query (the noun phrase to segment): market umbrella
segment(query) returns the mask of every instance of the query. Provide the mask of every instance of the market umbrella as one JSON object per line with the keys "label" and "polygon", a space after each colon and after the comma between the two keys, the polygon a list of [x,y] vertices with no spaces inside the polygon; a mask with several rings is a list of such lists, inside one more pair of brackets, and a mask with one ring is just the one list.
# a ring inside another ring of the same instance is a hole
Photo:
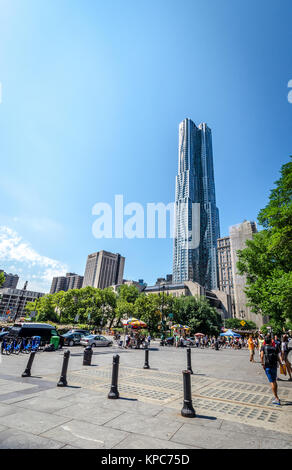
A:
{"label": "market umbrella", "polygon": [[240,337],[241,335],[236,333],[229,329],[228,331],[227,329],[227,331],[220,334],[220,336],[225,336],[236,337]]}
{"label": "market umbrella", "polygon": [[204,334],[200,333],[195,333],[194,337],[195,336],[199,336],[201,337],[206,336]]}
{"label": "market umbrella", "polygon": [[122,323],[124,327],[124,338],[123,343],[125,346],[125,341],[126,331],[128,326],[131,326],[131,322],[139,321],[139,320],[133,317],[130,317],[130,318],[123,320],[122,319]]}
{"label": "market umbrella", "polygon": [[144,322],[140,320],[134,320],[127,324],[133,328],[146,328],[147,326],[148,325]]}
{"label": "market umbrella", "polygon": [[132,322],[139,321],[139,320],[133,317],[131,317],[125,320],[122,320],[123,325],[126,326],[130,324]]}
{"label": "market umbrella", "polygon": [[171,326],[171,329],[184,329],[184,326],[180,324],[176,324],[176,325]]}

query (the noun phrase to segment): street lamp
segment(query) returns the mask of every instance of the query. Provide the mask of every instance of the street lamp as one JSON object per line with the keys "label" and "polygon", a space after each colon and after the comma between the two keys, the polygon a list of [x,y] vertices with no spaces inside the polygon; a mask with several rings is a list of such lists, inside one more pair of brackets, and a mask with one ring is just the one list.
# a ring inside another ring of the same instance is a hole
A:
{"label": "street lamp", "polygon": [[79,320],[79,316],[77,312],[76,311],[76,307],[78,300],[77,296],[74,296],[73,301],[74,299],[74,303],[75,309],[76,314],[74,318],[74,324],[78,322]]}
{"label": "street lamp", "polygon": [[[162,286],[162,294],[161,311],[161,323],[162,335],[164,336],[166,329],[166,317],[164,312],[165,302],[165,289],[166,287],[164,283]],[[160,292],[160,288],[159,286],[159,290]],[[168,295],[169,295],[168,291],[167,294]],[[162,339],[164,339],[163,337]]]}
{"label": "street lamp", "polygon": [[56,300],[57,306],[55,307],[55,311],[59,316],[59,321],[61,324],[62,319],[62,315],[61,317],[62,313],[60,307],[60,298],[58,297],[58,293],[57,296]]}
{"label": "street lamp", "polygon": [[108,308],[109,307],[105,304],[102,304],[101,306],[102,316],[100,322],[99,321],[100,326],[100,330],[102,331],[103,323],[103,316],[105,315]]}
{"label": "street lamp", "polygon": [[37,308],[40,296],[40,294],[37,294],[37,298],[35,299],[35,303],[34,307],[35,309],[32,313],[31,311],[30,318],[30,319],[34,318],[37,314]]}
{"label": "street lamp", "polygon": [[13,322],[15,322],[19,314],[20,307],[23,300],[25,296],[24,295],[25,290],[26,292],[28,281],[26,281],[22,290],[21,289],[21,294],[18,301],[18,305],[16,311],[16,313],[13,319]]}

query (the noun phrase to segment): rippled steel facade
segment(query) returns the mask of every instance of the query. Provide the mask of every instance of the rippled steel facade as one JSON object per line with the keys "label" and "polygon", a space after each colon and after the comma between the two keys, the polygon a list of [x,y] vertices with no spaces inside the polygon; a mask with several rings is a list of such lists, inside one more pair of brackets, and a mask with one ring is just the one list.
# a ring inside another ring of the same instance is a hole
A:
{"label": "rippled steel facade", "polygon": [[179,147],[178,174],[176,178],[175,224],[173,268],[173,281],[178,282],[192,280],[209,289],[218,289],[217,260],[217,240],[220,236],[219,213],[216,204],[211,130],[204,122],[197,127],[192,120],[186,119],[179,124]]}

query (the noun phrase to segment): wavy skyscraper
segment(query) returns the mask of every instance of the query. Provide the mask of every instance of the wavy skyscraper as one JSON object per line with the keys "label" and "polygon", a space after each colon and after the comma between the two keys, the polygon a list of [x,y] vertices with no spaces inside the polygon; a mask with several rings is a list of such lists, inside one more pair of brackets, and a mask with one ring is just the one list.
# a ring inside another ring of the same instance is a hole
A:
{"label": "wavy skyscraper", "polygon": [[220,236],[219,215],[216,203],[211,130],[206,123],[202,123],[197,127],[191,119],[186,119],[179,124],[179,140],[178,173],[176,180],[175,215],[175,223],[173,269],[173,281],[178,282],[192,280],[209,289],[218,289],[217,272],[217,240]]}

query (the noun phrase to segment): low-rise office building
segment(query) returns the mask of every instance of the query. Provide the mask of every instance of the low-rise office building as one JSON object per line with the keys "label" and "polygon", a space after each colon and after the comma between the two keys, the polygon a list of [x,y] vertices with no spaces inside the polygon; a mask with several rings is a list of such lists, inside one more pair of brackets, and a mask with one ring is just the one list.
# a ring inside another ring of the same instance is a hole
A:
{"label": "low-rise office building", "polygon": [[183,281],[185,282],[168,284],[168,283],[151,286],[148,286],[142,291],[146,294],[151,294],[149,293],[164,295],[171,295],[175,297],[186,296],[191,296],[202,297],[206,298],[212,307],[215,307],[220,314],[223,319],[230,318],[232,317],[232,309],[231,296],[227,293],[216,290],[208,290],[194,281]]}
{"label": "low-rise office building", "polygon": [[0,317],[6,318],[9,317],[12,319],[16,317],[18,318],[26,315],[25,309],[27,302],[32,302],[41,297],[45,295],[44,293],[36,292],[23,289],[1,288],[0,291]]}
{"label": "low-rise office building", "polygon": [[11,288],[16,289],[19,280],[19,276],[17,274],[7,273],[3,270],[0,270],[0,272],[4,273],[5,280],[1,287],[4,288]]}
{"label": "low-rise office building", "polygon": [[67,273],[66,276],[62,276],[56,277],[53,278],[50,293],[51,294],[62,291],[67,291],[73,289],[78,289],[82,288],[83,280],[83,276],[81,276],[75,273]]}

